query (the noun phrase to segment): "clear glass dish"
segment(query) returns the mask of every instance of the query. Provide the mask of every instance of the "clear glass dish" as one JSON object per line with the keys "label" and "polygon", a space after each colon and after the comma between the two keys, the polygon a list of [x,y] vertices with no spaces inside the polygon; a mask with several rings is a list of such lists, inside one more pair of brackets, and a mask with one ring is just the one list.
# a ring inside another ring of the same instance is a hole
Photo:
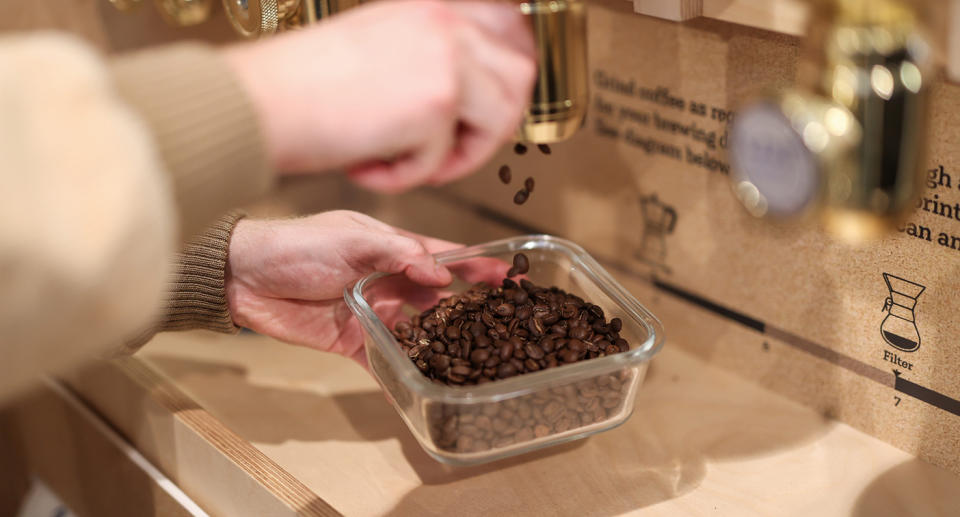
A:
{"label": "clear glass dish", "polygon": [[[466,465],[486,462],[585,437],[618,426],[631,416],[636,392],[644,377],[649,362],[661,347],[664,339],[662,324],[580,247],[568,241],[546,235],[519,236],[436,255],[437,261],[451,268],[457,278],[452,286],[441,290],[416,285],[400,275],[372,274],[345,291],[346,302],[363,327],[369,366],[420,445],[434,458],[444,463]],[[515,253],[522,251],[529,257],[530,269],[526,276],[540,287],[556,286],[603,308],[607,318],[619,317],[622,321],[621,336],[631,344],[628,351],[473,386],[449,386],[432,381],[423,375],[403,351],[391,331],[393,325],[434,305],[440,298],[465,291],[483,269],[490,270],[491,258],[510,264]]]}

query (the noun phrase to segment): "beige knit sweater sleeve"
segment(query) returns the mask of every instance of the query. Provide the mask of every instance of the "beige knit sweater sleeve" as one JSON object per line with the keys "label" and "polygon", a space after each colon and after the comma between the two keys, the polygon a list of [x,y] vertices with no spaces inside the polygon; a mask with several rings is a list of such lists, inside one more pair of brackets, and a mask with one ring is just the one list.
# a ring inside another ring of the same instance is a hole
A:
{"label": "beige knit sweater sleeve", "polygon": [[22,387],[41,372],[62,369],[89,357],[121,349],[124,343],[155,321],[166,297],[170,258],[183,242],[210,224],[217,216],[267,190],[272,178],[254,111],[232,73],[212,49],[199,45],[178,45],[107,61],[77,40],[51,33],[0,37],[0,207],[0,354],[0,398]]}
{"label": "beige knit sweater sleeve", "polygon": [[245,212],[234,210],[221,217],[203,232],[194,238],[174,257],[173,266],[166,284],[166,295],[161,310],[151,325],[116,351],[117,355],[134,353],[160,331],[207,330],[224,333],[237,333],[240,329],[233,323],[226,295],[226,278],[228,263],[230,239],[237,222],[245,216]]}

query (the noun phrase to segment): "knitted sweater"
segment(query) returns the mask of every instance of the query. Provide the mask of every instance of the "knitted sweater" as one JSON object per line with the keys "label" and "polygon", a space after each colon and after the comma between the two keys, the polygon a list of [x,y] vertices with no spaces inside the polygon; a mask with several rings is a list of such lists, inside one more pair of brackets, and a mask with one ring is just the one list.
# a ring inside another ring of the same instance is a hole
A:
{"label": "knitted sweater", "polygon": [[61,370],[96,355],[131,352],[155,330],[195,328],[234,331],[224,296],[224,277],[230,232],[240,213],[221,215],[267,191],[273,178],[256,115],[244,90],[215,51],[200,44],[179,44],[107,60],[74,38],[50,33],[0,37],[0,159],[4,201],[0,206],[0,345],[5,359],[0,367],[0,398],[27,385],[38,373]]}

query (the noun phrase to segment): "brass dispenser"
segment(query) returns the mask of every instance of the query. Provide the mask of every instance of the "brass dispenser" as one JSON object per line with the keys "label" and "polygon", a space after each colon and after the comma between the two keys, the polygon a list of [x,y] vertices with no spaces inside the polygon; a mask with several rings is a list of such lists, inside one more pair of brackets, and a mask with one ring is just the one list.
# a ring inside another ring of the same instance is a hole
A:
{"label": "brass dispenser", "polygon": [[521,11],[530,18],[534,34],[538,57],[538,76],[531,103],[528,107],[518,135],[520,139],[534,143],[552,143],[568,139],[582,126],[589,101],[587,81],[586,44],[586,9],[583,0],[541,0],[520,3]]}
{"label": "brass dispenser", "polygon": [[816,211],[829,232],[847,241],[860,241],[884,236],[914,209],[922,184],[924,131],[926,116],[926,88],[931,84],[930,47],[920,32],[916,8],[900,0],[837,0],[821,6],[821,16],[811,27],[822,27],[824,35],[814,42],[814,74],[805,78],[808,85],[741,109],[731,130],[730,155],[734,170],[734,191],[750,212],[758,216],[793,216]]}
{"label": "brass dispenser", "polygon": [[245,37],[254,38],[304,26],[360,4],[363,0],[223,0],[224,7],[235,30]]}
{"label": "brass dispenser", "polygon": [[[155,6],[165,21],[174,26],[188,26],[200,24],[210,17],[215,0],[154,0]],[[128,12],[138,8],[143,0],[110,0],[111,4],[120,11]]]}
{"label": "brass dispenser", "polygon": [[[520,11],[529,18],[534,33],[538,55],[538,77],[532,99],[518,133],[519,139],[534,143],[552,143],[568,139],[582,126],[589,101],[587,82],[586,55],[586,8],[583,0],[540,0],[519,3]],[[223,0],[226,11],[235,29],[245,37],[258,37],[308,24],[359,4],[362,0]]]}

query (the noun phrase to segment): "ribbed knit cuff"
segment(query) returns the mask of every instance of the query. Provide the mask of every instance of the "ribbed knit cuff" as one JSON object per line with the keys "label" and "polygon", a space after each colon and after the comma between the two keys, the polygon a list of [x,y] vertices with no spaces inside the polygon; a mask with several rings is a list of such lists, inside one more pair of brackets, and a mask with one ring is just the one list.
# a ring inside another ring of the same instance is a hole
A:
{"label": "ribbed knit cuff", "polygon": [[150,127],[167,170],[171,177],[179,214],[182,239],[186,241],[202,230],[216,217],[232,208],[253,200],[271,186],[274,175],[268,160],[266,146],[254,107],[232,70],[212,47],[195,43],[183,43],[116,57],[110,64],[119,93]]}
{"label": "ribbed knit cuff", "polygon": [[233,211],[220,218],[203,233],[187,244],[178,255],[168,283],[167,298],[160,319],[156,324],[125,344],[123,352],[133,353],[147,342],[158,332],[202,329],[225,333],[236,333],[241,329],[233,323],[226,297],[225,283],[230,241],[234,227],[246,214],[241,211]]}

